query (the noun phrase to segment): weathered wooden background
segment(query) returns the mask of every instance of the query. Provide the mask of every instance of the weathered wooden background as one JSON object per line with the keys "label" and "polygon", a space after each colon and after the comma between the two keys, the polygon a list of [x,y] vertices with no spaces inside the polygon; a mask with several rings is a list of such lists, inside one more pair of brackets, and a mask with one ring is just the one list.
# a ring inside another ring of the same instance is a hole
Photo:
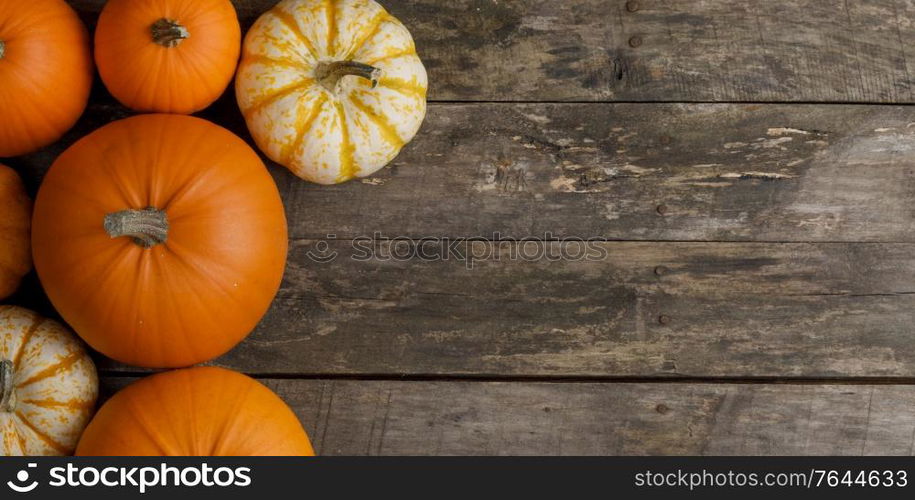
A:
{"label": "weathered wooden background", "polygon": [[[270,164],[289,211],[291,250],[285,280],[272,309],[249,339],[215,363],[257,375],[292,404],[322,454],[910,454],[915,443],[915,107],[915,86],[907,54],[915,54],[915,0],[873,0],[762,2],[747,0],[389,0],[382,3],[411,29],[431,78],[429,115],[420,134],[391,166],[372,178],[332,187],[313,186]],[[61,143],[28,157],[9,160],[34,191],[54,158],[75,139],[126,113],[99,84],[84,119]],[[477,237],[460,248],[477,260],[386,258],[412,240]],[[202,115],[250,140],[230,92]],[[593,259],[511,259],[522,247],[552,255],[576,255],[582,244],[569,238],[596,239]],[[108,392],[136,378],[138,371],[99,358]],[[33,275],[13,302],[54,314]],[[235,0],[244,28],[275,1]],[[379,257],[355,261],[353,240],[375,238]],[[71,1],[92,26],[104,0]]]}

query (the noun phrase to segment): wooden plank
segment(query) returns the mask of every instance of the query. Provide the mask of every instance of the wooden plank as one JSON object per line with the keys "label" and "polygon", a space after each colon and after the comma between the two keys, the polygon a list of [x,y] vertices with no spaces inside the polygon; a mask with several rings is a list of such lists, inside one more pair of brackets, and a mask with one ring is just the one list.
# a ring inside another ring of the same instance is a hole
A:
{"label": "wooden plank", "polygon": [[[529,243],[521,259],[518,245],[476,242],[469,251],[478,256],[470,267],[451,253],[447,259],[393,258],[408,253],[403,242],[380,246],[374,258],[359,261],[349,242],[337,242],[321,255],[336,253],[338,257],[324,264],[306,256],[316,254],[316,242],[295,242],[283,286],[264,320],[247,340],[214,363],[243,371],[262,374],[359,375],[464,375],[566,377],[915,377],[912,311],[915,306],[915,244],[600,243],[591,249],[592,258],[572,258],[581,253],[578,243],[552,243],[538,249]],[[129,368],[102,362],[103,367],[125,370]],[[434,245],[425,250],[435,256]]]}
{"label": "wooden plank", "polygon": [[[278,165],[270,166],[286,203],[291,239],[372,237],[480,236],[489,239],[504,237],[594,237],[629,240],[758,241],[915,241],[915,147],[915,109],[909,107],[828,105],[520,104],[432,104],[422,132],[390,166],[371,178],[335,186],[317,186],[300,180]],[[39,153],[10,161],[26,178],[33,191],[55,157],[73,141],[110,120],[127,115],[99,90],[89,113],[63,141]],[[228,96],[203,115],[250,140],[234,101]]]}
{"label": "wooden plank", "polygon": [[[320,455],[913,455],[915,387],[896,385],[822,385],[595,383],[475,382],[431,381],[417,382],[387,381],[263,379],[296,411]],[[126,383],[125,379],[108,379],[103,382],[109,391]]]}
{"label": "wooden plank", "polygon": [[913,241],[915,234],[912,200],[915,196],[915,109],[897,107],[800,105],[657,105],[635,104],[597,105],[478,105],[433,105],[422,133],[391,166],[369,180],[331,187],[319,187],[300,182],[283,172],[277,178],[289,210],[292,238],[348,238],[378,234],[387,237],[463,236],[502,237],[597,237],[628,240],[770,241]]}
{"label": "wooden plank", "polygon": [[[915,40],[915,3],[909,0],[876,0],[764,2],[752,0],[638,0],[638,9],[631,13],[624,0],[578,0],[569,3],[546,0],[389,0],[381,2],[411,30],[430,75],[432,100],[493,101],[608,101],[612,100],[721,101],[913,102],[910,48]],[[261,14],[274,4],[276,0],[234,0],[245,28]],[[72,0],[90,23],[105,0]]]}

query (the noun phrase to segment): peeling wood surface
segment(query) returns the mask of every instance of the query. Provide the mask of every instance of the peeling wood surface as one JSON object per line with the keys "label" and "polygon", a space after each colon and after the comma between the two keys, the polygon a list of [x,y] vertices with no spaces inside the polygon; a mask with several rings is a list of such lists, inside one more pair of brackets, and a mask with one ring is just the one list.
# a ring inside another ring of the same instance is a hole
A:
{"label": "peeling wood surface", "polygon": [[[316,451],[322,455],[913,455],[915,387],[890,385],[825,385],[594,383],[475,382],[322,380],[262,379],[291,405],[312,438]],[[107,392],[124,385],[129,379],[107,379]]]}
{"label": "peeling wood surface", "polygon": [[[323,454],[910,454],[915,433],[915,329],[915,109],[897,105],[914,102],[907,47],[915,46],[915,0],[757,2],[749,0],[638,0],[638,9],[626,9],[624,0],[453,0],[381,0],[412,31],[430,74],[432,104],[421,133],[388,168],[371,178],[332,187],[310,186],[268,161],[288,209],[291,245],[285,280],[272,308],[251,337],[214,363],[261,376],[292,405]],[[87,114],[61,142],[30,156],[3,160],[22,174],[33,195],[52,160],[74,141],[108,122],[130,115],[97,82]],[[230,91],[201,115],[251,141]],[[34,274],[11,301],[54,316]],[[131,368],[98,358],[109,391],[124,384]],[[235,0],[244,28],[275,1]],[[104,0],[73,0],[73,4],[91,27]],[[445,245],[425,244],[426,257],[397,258],[424,238],[451,238]],[[577,238],[606,240],[589,245],[584,258]],[[367,243],[375,257],[357,259]],[[780,383],[718,383],[750,380]]]}
{"label": "peeling wood surface", "polygon": [[[915,3],[911,0],[852,0],[844,1],[800,0],[785,2],[746,0],[638,0],[639,9],[630,13],[624,0],[584,0],[566,1],[538,0],[388,0],[381,3],[410,29],[430,76],[431,100],[490,101],[738,101],[913,102],[913,55],[915,43]],[[276,0],[235,0],[242,23],[246,28]],[[74,0],[74,4],[91,23],[104,0]]]}
{"label": "peeling wood surface", "polygon": [[433,105],[421,135],[393,164],[372,179],[373,185],[355,183],[323,189],[278,176],[282,191],[295,216],[291,231],[294,238],[353,237],[381,233],[387,237],[464,236],[501,237],[596,237],[630,240],[759,241],[915,241],[915,146],[915,108],[895,107],[799,105],[643,104],[505,105]]}

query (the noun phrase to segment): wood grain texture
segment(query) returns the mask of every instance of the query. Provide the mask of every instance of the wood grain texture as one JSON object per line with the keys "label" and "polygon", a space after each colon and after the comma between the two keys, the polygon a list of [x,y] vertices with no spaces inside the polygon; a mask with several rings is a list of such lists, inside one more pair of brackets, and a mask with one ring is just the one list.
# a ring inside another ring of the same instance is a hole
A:
{"label": "wood grain texture", "polygon": [[[373,259],[353,260],[365,250],[352,248],[350,242],[336,242],[320,253],[317,242],[295,242],[284,282],[271,310],[249,338],[214,363],[250,373],[330,375],[440,375],[571,377],[915,377],[915,345],[911,340],[911,312],[915,306],[915,246],[907,244],[600,243],[589,250],[593,257],[581,260],[579,243],[524,244],[524,257],[519,257],[520,244],[476,242],[441,260],[434,244],[424,249],[434,260],[411,257],[407,241],[379,244]],[[322,264],[307,255],[318,258],[336,253],[336,259]],[[461,252],[477,257],[471,263],[458,257]],[[105,368],[130,369],[102,362]]]}
{"label": "wood grain texture", "polygon": [[[635,13],[625,9],[626,0],[577,0],[569,3],[544,0],[388,0],[381,3],[410,29],[430,74],[431,100],[492,101],[615,101],[770,101],[913,102],[912,47],[915,40],[915,2],[908,0],[876,0],[764,2],[749,0],[641,0]],[[234,0],[245,29],[261,14],[275,4],[276,0]],[[90,23],[105,2],[101,0],[73,0],[73,4]]]}
{"label": "wood grain texture", "polygon": [[[842,105],[621,104],[433,104],[419,137],[389,166],[373,177],[336,186],[317,186],[300,180],[280,166],[269,164],[286,204],[292,239],[326,238],[349,239],[361,236],[399,237],[573,237],[631,240],[726,241],[846,241],[915,242],[915,109],[907,107]],[[99,88],[92,105],[80,124],[62,141],[38,153],[9,161],[34,189],[50,164],[72,141],[111,120],[128,115]],[[201,114],[251,141],[231,94]]]}
{"label": "wood grain texture", "polygon": [[[915,386],[879,385],[655,384],[552,383],[432,382],[262,379],[296,411],[320,455],[913,455]],[[107,393],[124,385],[129,379],[103,379]]]}
{"label": "wood grain texture", "polygon": [[284,174],[276,176],[290,212],[292,238],[307,238],[372,236],[376,231],[387,237],[465,236],[500,237],[596,237],[627,240],[779,241],[914,241],[915,211],[911,202],[915,193],[915,110],[903,107],[787,105],[529,104],[432,105],[423,131],[392,165],[369,180],[324,188],[301,183]]}

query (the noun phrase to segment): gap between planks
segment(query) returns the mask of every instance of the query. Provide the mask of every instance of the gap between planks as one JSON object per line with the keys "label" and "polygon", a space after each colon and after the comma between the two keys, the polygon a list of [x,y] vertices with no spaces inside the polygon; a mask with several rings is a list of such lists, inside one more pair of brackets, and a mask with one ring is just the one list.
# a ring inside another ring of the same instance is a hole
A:
{"label": "gap between planks", "polygon": [[711,104],[732,105],[792,105],[815,106],[850,106],[897,107],[910,107],[915,106],[915,102],[849,101],[827,101],[823,102],[806,100],[802,101],[776,100],[684,100],[680,99],[668,100],[660,100],[656,99],[648,100],[459,100],[427,99],[427,104],[434,105],[477,105],[481,104],[502,105],[534,105],[539,104],[562,105],[597,105],[618,104],[641,105],[675,105],[679,104],[688,105],[707,105]]}
{"label": "gap between planks", "polygon": [[[466,374],[450,374],[410,375],[399,376],[386,374],[344,374],[245,372],[249,376],[259,379],[296,380],[323,380],[417,382],[469,382],[585,384],[603,383],[610,384],[698,384],[721,385],[878,385],[915,386],[915,377],[787,377],[769,376],[747,377],[701,377],[679,376],[643,377],[613,376],[564,376],[530,375]],[[115,370],[99,370],[99,378],[141,378],[158,372],[134,372]]]}

